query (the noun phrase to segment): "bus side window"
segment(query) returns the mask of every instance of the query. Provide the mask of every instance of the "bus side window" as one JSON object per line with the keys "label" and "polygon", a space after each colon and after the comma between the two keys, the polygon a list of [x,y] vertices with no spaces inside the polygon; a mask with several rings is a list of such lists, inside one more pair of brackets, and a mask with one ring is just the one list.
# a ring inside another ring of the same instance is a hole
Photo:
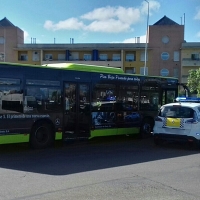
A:
{"label": "bus side window", "polygon": [[5,111],[15,112],[22,113],[23,111],[23,95],[22,91],[21,91],[19,86],[5,85],[1,85],[0,88],[0,99],[1,109]]}
{"label": "bus side window", "polygon": [[115,110],[116,99],[116,95],[115,86],[114,84],[96,84],[94,88],[92,99],[92,110],[95,111],[111,111]]}
{"label": "bus side window", "polygon": [[156,92],[150,91],[148,92],[142,92],[141,95],[140,108],[143,110],[158,110],[159,106],[159,94]]}
{"label": "bus side window", "polygon": [[121,103],[120,110],[129,111],[137,111],[138,109],[138,91],[136,89],[138,88],[135,88],[135,91],[132,87],[130,90],[129,86],[122,86],[119,92],[118,103],[119,106]]}
{"label": "bus side window", "polygon": [[[30,98],[32,98],[30,103],[33,105],[34,101],[35,101],[36,106],[34,108],[33,106],[32,112],[46,112],[53,111],[61,109],[61,90],[56,88],[43,87],[29,86],[31,87],[27,87],[27,92],[26,97],[28,98],[26,103],[25,101],[25,104],[27,104],[29,99],[30,102]],[[24,109],[28,112],[31,112],[31,108],[29,108],[29,110]],[[34,98],[35,100],[33,101]],[[25,106],[26,108],[26,105]]]}

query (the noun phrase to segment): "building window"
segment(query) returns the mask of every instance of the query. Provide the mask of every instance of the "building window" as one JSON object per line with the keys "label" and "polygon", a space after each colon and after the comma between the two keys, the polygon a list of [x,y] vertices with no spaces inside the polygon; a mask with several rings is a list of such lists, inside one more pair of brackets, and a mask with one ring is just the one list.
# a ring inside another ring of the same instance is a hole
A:
{"label": "building window", "polygon": [[168,36],[164,36],[163,38],[162,36],[162,41],[165,45],[166,44],[169,42],[169,37]]}
{"label": "building window", "polygon": [[173,71],[174,77],[178,78],[179,76],[179,72],[178,68],[174,68]]}
{"label": "building window", "polygon": [[21,54],[20,56],[20,60],[23,61],[27,61],[28,59],[28,55],[26,54]]}
{"label": "building window", "polygon": [[125,69],[125,73],[134,74],[136,73],[136,71],[134,67],[132,68],[127,68]]}
{"label": "building window", "polygon": [[100,54],[99,56],[99,60],[102,61],[107,61],[108,57],[107,54]]}
{"label": "building window", "polygon": [[191,59],[194,60],[199,60],[199,54],[198,53],[194,53],[192,54],[191,55]]}
{"label": "building window", "polygon": [[160,70],[160,75],[165,77],[169,75],[169,70],[164,68]]}
{"label": "building window", "polygon": [[120,54],[113,54],[112,59],[114,61],[120,61],[121,59],[121,58]]}
{"label": "building window", "polygon": [[69,56],[69,60],[77,60],[78,62],[79,58],[79,52],[73,52],[69,53],[72,55]]}
{"label": "building window", "polygon": [[84,54],[83,60],[84,59],[86,61],[91,61],[91,54]]}
{"label": "building window", "polygon": [[[140,61],[145,61],[145,51],[143,52],[141,52],[140,57]],[[148,52],[146,56],[146,61],[148,61]]]}
{"label": "building window", "polygon": [[148,75],[148,67],[140,67],[140,74],[143,75]]}
{"label": "building window", "polygon": [[64,61],[65,59],[65,54],[58,54],[58,60],[60,61]]}
{"label": "building window", "polygon": [[45,59],[46,61],[50,61],[54,59],[53,58],[52,54],[45,54]]}
{"label": "building window", "polygon": [[0,37],[0,44],[4,44],[5,42],[5,41],[4,37]]}
{"label": "building window", "polygon": [[179,61],[179,51],[174,51],[174,61]]}
{"label": "building window", "polygon": [[169,58],[169,53],[165,52],[164,51],[161,55],[161,59],[164,60],[168,60]]}
{"label": "building window", "polygon": [[126,54],[126,61],[134,61],[135,59],[134,58],[134,54]]}
{"label": "building window", "polygon": [[5,59],[4,54],[3,52],[0,52],[0,61],[4,61],[4,57]]}

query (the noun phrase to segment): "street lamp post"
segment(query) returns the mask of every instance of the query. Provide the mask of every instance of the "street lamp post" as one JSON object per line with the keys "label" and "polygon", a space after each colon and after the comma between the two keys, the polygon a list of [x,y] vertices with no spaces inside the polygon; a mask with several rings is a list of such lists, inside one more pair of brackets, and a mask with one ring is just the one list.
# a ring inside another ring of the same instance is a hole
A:
{"label": "street lamp post", "polygon": [[146,75],[146,70],[147,66],[146,68],[147,58],[147,43],[148,37],[149,33],[148,35],[148,30],[149,16],[149,1],[145,0],[148,4],[148,8],[147,21],[147,26],[146,35],[146,39],[145,52],[145,62],[144,71],[144,75]]}

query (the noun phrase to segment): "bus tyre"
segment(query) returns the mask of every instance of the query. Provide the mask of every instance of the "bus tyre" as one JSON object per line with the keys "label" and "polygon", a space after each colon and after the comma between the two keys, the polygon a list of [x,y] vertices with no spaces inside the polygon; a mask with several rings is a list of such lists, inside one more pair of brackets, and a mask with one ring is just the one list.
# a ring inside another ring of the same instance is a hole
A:
{"label": "bus tyre", "polygon": [[142,124],[141,133],[141,137],[143,138],[147,138],[151,136],[151,133],[153,129],[153,122],[152,124],[151,120],[147,119],[145,119]]}
{"label": "bus tyre", "polygon": [[31,132],[30,139],[30,144],[32,148],[36,149],[40,149],[49,147],[53,145],[54,141],[54,136],[53,127],[48,123],[39,123],[34,126]]}

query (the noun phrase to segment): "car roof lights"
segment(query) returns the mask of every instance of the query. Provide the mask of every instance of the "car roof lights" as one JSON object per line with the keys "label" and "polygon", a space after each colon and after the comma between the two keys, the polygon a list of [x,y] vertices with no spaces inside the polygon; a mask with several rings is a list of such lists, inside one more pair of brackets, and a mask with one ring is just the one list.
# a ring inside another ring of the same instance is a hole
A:
{"label": "car roof lights", "polygon": [[200,98],[196,97],[177,97],[176,100],[176,102],[193,102],[200,103]]}

